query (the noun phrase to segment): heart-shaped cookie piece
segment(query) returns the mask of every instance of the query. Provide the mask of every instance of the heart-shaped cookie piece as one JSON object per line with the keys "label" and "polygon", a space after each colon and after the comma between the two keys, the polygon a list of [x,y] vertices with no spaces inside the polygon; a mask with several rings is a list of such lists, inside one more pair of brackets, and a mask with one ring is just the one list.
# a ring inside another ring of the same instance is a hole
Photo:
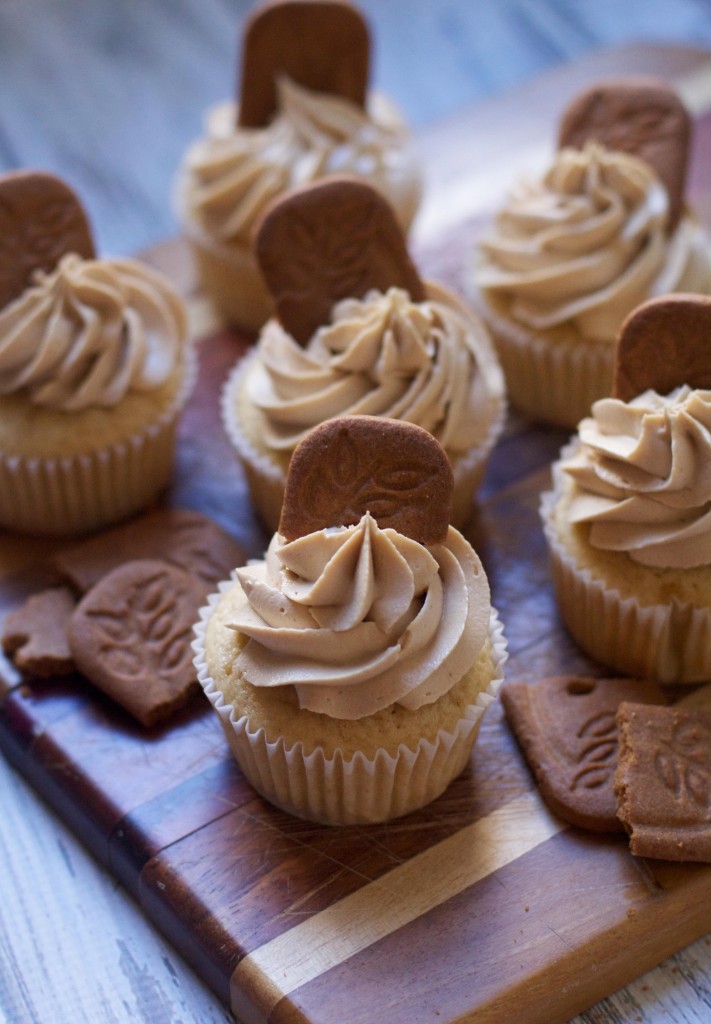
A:
{"label": "heart-shaped cookie piece", "polygon": [[627,402],[651,387],[663,396],[684,383],[695,389],[711,389],[711,298],[696,294],[678,293],[661,296],[648,300],[631,313],[622,326],[616,348],[612,392],[613,396]]}
{"label": "heart-shaped cookie piece", "polygon": [[602,81],[588,88],[575,97],[563,113],[559,131],[559,146],[581,148],[589,140],[597,140],[607,148],[633,154],[651,165],[667,189],[669,200],[668,232],[673,232],[683,211],[688,159],[691,139],[691,118],[679,96],[665,81],[654,78],[631,76],[627,78]]}
{"label": "heart-shaped cookie piece", "polygon": [[300,344],[305,345],[318,328],[328,323],[334,304],[343,298],[361,298],[373,288],[384,292],[391,287],[404,288],[415,302],[425,300],[424,288],[408,252],[402,230],[388,201],[369,184],[347,176],[335,176],[288,192],[269,207],[255,230],[255,253],[282,325]]}
{"label": "heart-shaped cookie piece", "polygon": [[439,442],[424,429],[410,423],[370,416],[352,416],[331,419],[315,427],[296,447],[289,466],[279,529],[280,534],[290,541],[323,528],[356,525],[367,511],[374,517],[380,528],[390,527],[423,544],[443,542],[449,528],[453,480],[450,464]]}
{"label": "heart-shaped cookie piece", "polygon": [[370,33],[364,17],[355,6],[342,0],[281,0],[262,4],[248,17],[243,35],[239,98],[239,126],[258,129],[269,124],[277,110],[277,79],[285,76],[312,90],[343,97],[363,108],[365,104],[369,74],[370,52]]}
{"label": "heart-shaped cookie piece", "polygon": [[79,200],[71,188],[54,175],[37,171],[16,171],[0,176],[0,310],[24,292],[36,270],[52,271],[65,253],[74,252],[85,258],[92,258],[95,254],[91,231],[86,215]]}

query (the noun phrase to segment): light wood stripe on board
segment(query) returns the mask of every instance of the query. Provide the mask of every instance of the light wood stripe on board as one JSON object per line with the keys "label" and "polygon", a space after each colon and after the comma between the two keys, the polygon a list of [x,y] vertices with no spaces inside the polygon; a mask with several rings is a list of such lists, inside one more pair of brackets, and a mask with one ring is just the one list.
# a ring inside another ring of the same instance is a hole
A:
{"label": "light wood stripe on board", "polygon": [[565,823],[552,816],[535,792],[529,792],[455,833],[365,886],[253,951],[239,963],[231,978],[232,1001],[234,1013],[244,1006],[244,992],[249,993],[261,1014],[267,1017],[281,998],[451,898],[505,865],[519,858],[565,828]]}

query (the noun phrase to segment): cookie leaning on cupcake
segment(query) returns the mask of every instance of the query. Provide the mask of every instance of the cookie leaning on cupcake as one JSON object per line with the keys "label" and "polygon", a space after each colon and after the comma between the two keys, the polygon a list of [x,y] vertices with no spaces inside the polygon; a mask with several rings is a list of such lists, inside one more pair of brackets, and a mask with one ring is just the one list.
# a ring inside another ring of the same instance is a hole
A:
{"label": "cookie leaning on cupcake", "polygon": [[553,490],[543,497],[542,516],[551,554],[556,591],[563,619],[575,639],[591,656],[621,672],[671,683],[689,683],[711,679],[711,297],[675,295],[647,301],[627,319],[619,338],[612,399],[598,400],[553,468]]}
{"label": "cookie leaning on cupcake", "polygon": [[394,106],[380,94],[369,92],[370,36],[367,23],[357,7],[342,0],[289,0],[259,4],[249,15],[244,30],[238,103],[225,103],[207,112],[205,135],[190,147],[181,165],[176,186],[177,213],[192,246],[202,287],[227,322],[255,333],[272,313],[272,303],[252,254],[252,228],[270,201],[290,188],[338,172],[356,173],[388,197],[404,230],[410,226],[421,196],[420,174],[408,132]]}
{"label": "cookie leaning on cupcake", "polygon": [[75,194],[58,178],[41,172],[19,171],[0,177],[0,208],[3,229],[0,241],[0,528],[50,534],[71,534],[97,529],[135,513],[152,502],[167,485],[172,471],[176,422],[190,392],[195,373],[194,356],[186,338],[186,317],[183,303],[163,276],[135,260],[96,258],[88,220]]}
{"label": "cookie leaning on cupcake", "polygon": [[391,420],[362,416],[337,418],[315,427],[299,445],[290,465],[281,523],[264,560],[239,569],[202,612],[195,643],[197,674],[217,713],[235,757],[253,786],[272,802],[300,816],[337,824],[381,821],[413,811],[438,796],[466,764],[484,712],[501,684],[505,645],[481,562],[466,540],[448,523],[453,474],[441,447],[423,428]]}
{"label": "cookie leaning on cupcake", "polygon": [[685,185],[692,121],[678,96],[661,80],[631,77],[599,83],[577,96],[562,115],[557,156],[540,181],[521,183],[498,215],[493,232],[481,240],[471,276],[473,300],[488,321],[500,356],[512,404],[533,418],[572,428],[587,414],[594,400],[610,394],[615,339],[626,316],[645,299],[670,292],[711,293],[711,243],[684,205]]}
{"label": "cookie leaning on cupcake", "polygon": [[440,440],[452,464],[455,477],[452,522],[460,527],[470,515],[472,498],[485,469],[487,458],[502,428],[505,411],[503,376],[484,324],[456,296],[437,284],[422,281],[407,251],[403,234],[387,201],[367,184],[345,177],[335,177],[290,193],[273,204],[263,219],[256,238],[256,251],[278,313],[265,325],[253,350],[235,367],[226,384],[222,405],[224,425],[245,467],[253,503],[271,531],[278,525],[288,464],[294,449],[310,428],[337,415],[376,415],[418,423]]}

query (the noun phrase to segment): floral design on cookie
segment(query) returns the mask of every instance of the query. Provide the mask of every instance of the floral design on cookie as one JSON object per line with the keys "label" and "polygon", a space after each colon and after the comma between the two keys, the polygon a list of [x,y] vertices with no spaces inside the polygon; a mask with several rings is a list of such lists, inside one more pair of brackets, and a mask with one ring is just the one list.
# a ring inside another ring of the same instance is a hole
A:
{"label": "floral design on cookie", "polygon": [[256,230],[255,251],[268,288],[274,300],[278,316],[285,329],[302,345],[306,344],[318,328],[329,323],[332,307],[342,298],[362,298],[371,290],[387,291],[390,287],[404,288],[414,303],[425,300],[424,288],[408,252],[402,231],[387,200],[368,184],[342,175],[289,191],[268,209]]}
{"label": "floral design on cookie", "polygon": [[592,139],[611,149],[633,154],[652,166],[665,186],[669,196],[669,234],[676,227],[683,209],[688,158],[691,136],[691,119],[679,96],[662,80],[639,76],[601,82],[583,91],[568,106],[561,121],[558,145],[582,149],[586,141]]}
{"label": "floral design on cookie", "polygon": [[367,511],[375,518],[380,528],[392,527],[401,533],[424,544],[439,543],[446,537],[449,525],[453,481],[451,467],[439,443],[425,430],[412,424],[370,416],[353,416],[329,420],[313,429],[296,448],[290,464],[278,533],[290,540],[328,527],[356,525]]}

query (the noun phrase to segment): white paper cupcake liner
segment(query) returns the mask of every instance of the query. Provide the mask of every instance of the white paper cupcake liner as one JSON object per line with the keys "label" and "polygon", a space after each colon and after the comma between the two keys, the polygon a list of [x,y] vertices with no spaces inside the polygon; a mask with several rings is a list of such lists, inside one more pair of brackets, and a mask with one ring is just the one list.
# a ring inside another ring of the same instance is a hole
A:
{"label": "white paper cupcake liner", "polygon": [[521,412],[532,419],[572,429],[589,413],[593,402],[610,394],[612,384],[614,345],[588,340],[571,332],[571,337],[546,338],[545,332],[537,335],[507,320],[495,312],[478,293],[471,298],[490,328],[503,370],[510,402]]}
{"label": "white paper cupcake liner", "polygon": [[132,515],[149,505],[169,483],[173,466],[177,422],[194,386],[197,370],[197,355],[192,347],[187,350],[183,381],[173,400],[156,420],[125,440],[90,453],[64,457],[48,458],[0,455],[0,527],[20,532],[59,536],[79,534],[105,527]]}
{"label": "white paper cupcake liner", "polygon": [[225,581],[201,611],[193,646],[198,679],[218,716],[235,760],[255,789],[270,802],[294,815],[328,824],[369,824],[396,818],[424,806],[440,795],[466,765],[479,730],[484,713],[495,697],[503,680],[503,667],[508,655],[502,626],[494,609],[491,614],[490,633],[494,674],[488,686],[465,711],[454,730],[441,729],[434,741],[422,739],[414,750],[401,744],[394,755],[381,748],[370,758],[359,752],[347,760],[339,750],[330,758],[319,747],[306,754],[300,741],[288,748],[282,738],[269,742],[263,729],[251,730],[246,716],[238,716],[211,678],[205,662],[204,643],[207,623],[222,592],[233,585],[233,581]]}
{"label": "white paper cupcake liner", "polygon": [[228,376],[222,390],[220,404],[223,426],[242,463],[247,480],[252,504],[268,531],[276,532],[280,518],[286,477],[286,471],[265,453],[257,449],[245,432],[238,416],[239,397],[242,391],[244,380],[257,356],[256,350],[251,350],[237,363]]}
{"label": "white paper cupcake liner", "polygon": [[[241,359],[227,377],[221,396],[221,412],[224,428],[244,467],[253,506],[270,532],[277,531],[280,518],[287,471],[257,448],[245,432],[238,416],[239,400],[245,380],[258,353],[253,349]],[[471,515],[474,498],[486,471],[490,455],[503,430],[507,412],[506,400],[503,394],[495,406],[492,418],[484,438],[467,452],[450,457],[454,478],[454,486],[450,522],[458,529],[464,528]]]}
{"label": "white paper cupcake liner", "polygon": [[619,591],[593,575],[589,569],[578,565],[559,537],[554,524],[553,511],[561,493],[555,489],[542,495],[541,515],[550,553],[553,578],[560,612],[567,628],[580,647],[593,658],[619,672],[639,678],[653,678],[663,683],[692,683],[711,679],[711,609],[698,608],[674,599],[668,604],[643,605],[633,596],[622,597]]}

